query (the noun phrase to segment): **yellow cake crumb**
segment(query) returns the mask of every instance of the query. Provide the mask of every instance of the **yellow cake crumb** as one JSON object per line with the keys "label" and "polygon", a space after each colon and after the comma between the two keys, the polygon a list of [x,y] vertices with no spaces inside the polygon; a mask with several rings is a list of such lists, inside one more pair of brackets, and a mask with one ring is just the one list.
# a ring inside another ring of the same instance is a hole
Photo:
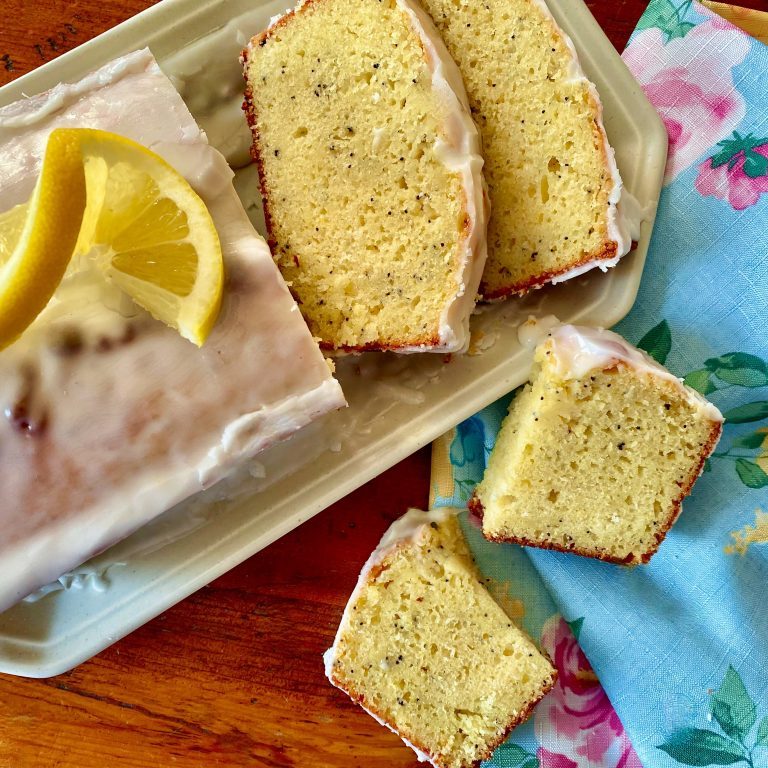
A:
{"label": "yellow cake crumb", "polygon": [[597,93],[586,79],[576,73],[575,53],[539,0],[424,0],[424,4],[442,35],[463,76],[473,116],[481,133],[491,204],[488,238],[488,257],[480,290],[484,298],[492,299],[526,291],[580,265],[622,256],[630,243],[622,244],[622,253],[608,231],[609,202],[616,185],[609,162]]}
{"label": "yellow cake crumb", "polygon": [[[531,382],[516,396],[498,435],[485,474],[470,505],[483,516],[483,532],[488,539],[561,550],[625,564],[647,563],[679,514],[683,498],[687,495],[719,438],[723,420],[715,407],[614,333],[563,326],[537,348]],[[597,355],[594,366],[582,362],[591,354]],[[597,353],[589,347],[603,345]]]}
{"label": "yellow cake crumb", "polygon": [[468,768],[489,757],[514,726],[527,718],[536,702],[554,685],[556,670],[490,596],[473,561],[455,514],[450,509],[427,513],[413,509],[395,525],[406,523],[411,533],[380,548],[367,565],[345,611],[334,645],[325,658],[329,680],[441,768]]}
{"label": "yellow cake crumb", "polygon": [[[289,281],[308,325],[326,348],[354,350],[420,348],[459,351],[464,341],[446,341],[444,311],[467,291],[474,297],[483,264],[479,264],[473,285],[460,285],[467,268],[466,249],[471,230],[481,227],[483,246],[470,258],[484,257],[485,214],[475,206],[474,193],[459,170],[449,168],[439,150],[457,110],[462,111],[470,135],[466,152],[477,150],[477,195],[481,198],[479,138],[462,99],[439,94],[434,87],[428,56],[410,15],[394,0],[315,0],[300,6],[253,40],[245,53],[246,109],[254,133],[254,153],[259,167],[270,245],[283,276]],[[466,323],[473,303],[464,301]]]}

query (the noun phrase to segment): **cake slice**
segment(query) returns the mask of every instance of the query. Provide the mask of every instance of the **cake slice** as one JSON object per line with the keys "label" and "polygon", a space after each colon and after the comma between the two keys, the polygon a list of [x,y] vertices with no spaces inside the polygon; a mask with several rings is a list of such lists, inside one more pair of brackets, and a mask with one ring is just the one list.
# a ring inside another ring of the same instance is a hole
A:
{"label": "cake slice", "polygon": [[483,532],[487,539],[566,551],[618,563],[647,563],[680,513],[682,500],[687,496],[720,437],[723,419],[718,409],[660,365],[613,332],[567,325],[554,328],[537,348],[531,383],[515,398],[498,435],[483,478],[469,506],[483,517]]}
{"label": "cake slice", "polygon": [[596,89],[584,76],[571,41],[558,26],[542,0],[422,0],[461,71],[469,97],[472,113],[481,133],[491,205],[488,233],[488,256],[480,291],[486,300],[522,293],[550,282],[560,282],[596,267],[604,269],[615,265],[631,246],[631,239],[617,207],[623,186],[602,123],[600,102]]}
{"label": "cake slice", "polygon": [[486,592],[462,533],[455,510],[410,511],[393,524],[367,562],[345,610],[333,646],[325,655],[326,673],[331,683],[344,691],[378,721],[397,733],[422,758],[441,768],[468,768],[489,757],[513,727],[524,721],[555,682],[556,670]]}
{"label": "cake slice", "polygon": [[244,106],[253,132],[253,156],[258,166],[270,245],[310,327],[325,348],[352,350],[387,349],[401,352],[465,350],[469,341],[468,324],[485,258],[485,210],[478,134],[470,117],[461,78],[426,13],[410,0],[314,0],[279,18],[266,31],[253,39],[243,54],[246,91]]}
{"label": "cake slice", "polygon": [[34,186],[48,135],[56,127],[89,127],[117,132],[154,150],[185,176],[207,205],[221,241],[225,275],[223,304],[217,323],[201,350],[152,317],[82,260],[72,264],[47,307],[15,343],[0,351],[0,512],[1,610],[125,536],[180,501],[219,480],[242,462],[327,412],[345,405],[343,395],[273,262],[266,242],[255,232],[232,186],[232,173],[223,157],[209,145],[184,103],[147,49],[115,60],[76,83],[59,85],[51,91],[0,108],[0,212],[26,201]]}

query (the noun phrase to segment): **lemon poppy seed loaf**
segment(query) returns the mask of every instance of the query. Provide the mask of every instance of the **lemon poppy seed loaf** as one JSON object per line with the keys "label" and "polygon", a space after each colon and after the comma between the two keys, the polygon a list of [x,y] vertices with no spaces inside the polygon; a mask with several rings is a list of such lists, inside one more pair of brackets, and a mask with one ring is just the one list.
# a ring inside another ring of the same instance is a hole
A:
{"label": "lemon poppy seed loaf", "polygon": [[488,233],[488,258],[480,290],[485,299],[499,298],[572,277],[598,265],[603,268],[615,265],[631,244],[616,207],[621,191],[621,181],[603,128],[598,94],[581,70],[572,43],[560,29],[541,0],[424,0],[424,6],[433,18],[463,76],[475,120],[481,133],[491,205]]}
{"label": "lemon poppy seed loaf", "polygon": [[649,561],[681,511],[681,505],[718,441],[723,424],[719,410],[649,357],[610,331],[560,325],[536,350],[532,381],[513,402],[497,438],[482,482],[478,486],[470,507],[483,515],[483,532],[488,539],[573,552],[618,563],[636,564]]}
{"label": "lemon poppy seed loaf", "polygon": [[258,165],[269,237],[273,253],[311,329],[325,348],[353,350],[390,349],[401,351],[461,351],[468,345],[468,325],[485,259],[485,210],[478,133],[471,119],[461,78],[426,13],[408,0],[309,0],[278,20],[251,42],[242,56],[247,84],[244,107],[253,133],[253,154]]}
{"label": "lemon poppy seed loaf", "polygon": [[325,655],[326,674],[332,682],[383,724],[395,731],[424,759],[441,768],[468,768],[489,757],[513,727],[527,718],[533,707],[553,685],[557,674],[549,662],[507,616],[482,585],[454,510],[423,511],[411,510],[392,525],[365,566],[345,610],[333,646]]}

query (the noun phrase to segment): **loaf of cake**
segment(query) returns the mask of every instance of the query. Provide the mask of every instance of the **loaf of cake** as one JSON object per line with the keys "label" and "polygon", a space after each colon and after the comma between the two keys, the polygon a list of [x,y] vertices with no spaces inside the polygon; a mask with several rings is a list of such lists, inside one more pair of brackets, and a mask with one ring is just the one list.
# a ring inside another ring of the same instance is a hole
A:
{"label": "loaf of cake", "polygon": [[221,241],[225,272],[224,298],[218,321],[201,350],[149,315],[88,266],[87,259],[74,261],[47,307],[17,341],[0,352],[0,508],[2,580],[0,584],[0,611],[89,558],[187,497],[216,482],[247,459],[329,411],[344,406],[344,397],[272,260],[267,244],[254,230],[232,185],[232,173],[223,157],[209,145],[180,96],[147,49],[119,58],[78,81],[0,108],[0,212],[27,201],[34,187],[49,133],[59,127],[97,128],[116,132],[156,151],[186,177],[207,205]]}
{"label": "loaf of cake", "polygon": [[242,56],[247,86],[244,105],[253,135],[253,157],[258,166],[270,245],[310,327],[326,349],[460,352],[468,346],[468,325],[485,259],[486,217],[478,133],[471,119],[461,78],[428,16],[411,0],[314,0],[283,16],[250,42]]}
{"label": "loaf of cake", "polygon": [[643,352],[610,331],[565,325],[554,328],[536,350],[531,383],[515,398],[500,431],[483,478],[469,506],[483,517],[483,534],[491,540],[566,551],[623,564],[648,563],[681,511],[681,505],[719,439],[723,419],[718,409]]}
{"label": "loaf of cake", "polygon": [[489,757],[513,727],[524,721],[555,682],[556,671],[485,590],[461,530],[455,510],[410,511],[392,525],[364,567],[356,587],[346,607],[334,643],[325,656],[327,678],[384,725],[396,732],[422,758],[441,768],[468,768]]}
{"label": "loaf of cake", "polygon": [[481,133],[492,210],[488,227],[488,256],[480,291],[486,300],[525,292],[549,282],[560,282],[598,266],[604,270],[616,264],[632,245],[628,229],[617,208],[623,186],[601,120],[602,109],[596,89],[584,76],[571,41],[558,26],[542,0],[423,0],[464,78],[474,118]]}

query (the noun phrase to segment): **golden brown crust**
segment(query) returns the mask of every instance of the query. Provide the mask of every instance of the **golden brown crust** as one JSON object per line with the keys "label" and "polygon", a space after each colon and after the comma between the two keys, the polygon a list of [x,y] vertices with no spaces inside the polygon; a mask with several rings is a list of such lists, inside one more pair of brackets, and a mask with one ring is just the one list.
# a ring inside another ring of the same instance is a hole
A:
{"label": "golden brown crust", "polygon": [[[414,747],[429,757],[432,762],[441,768],[451,768],[448,763],[441,762],[443,756],[433,754],[429,749],[418,741],[417,737],[407,734],[401,734],[392,723],[387,720],[384,714],[367,701],[364,695],[349,687],[332,673],[330,679],[331,683],[348,695],[352,701],[359,705],[374,718],[385,724],[402,738],[406,739]],[[477,761],[466,764],[460,768],[479,768],[482,762],[490,758],[495,750],[506,740],[513,729],[527,721],[536,706],[553,688],[557,680],[558,675],[557,670],[553,668],[551,677],[544,685],[540,695],[534,700],[530,702],[514,717],[507,723],[496,738],[488,744],[486,749]]]}
{"label": "golden brown crust", "polygon": [[[653,555],[657,552],[666,535],[681,513],[682,501],[690,494],[694,484],[703,470],[705,462],[714,450],[722,432],[722,422],[713,422],[709,437],[702,450],[699,461],[690,474],[688,480],[682,485],[680,495],[673,501],[670,514],[654,536],[654,544],[646,551],[637,555],[631,552],[624,558],[613,557],[598,550],[589,550],[570,545],[561,545],[556,543],[533,541],[519,536],[491,536],[483,530],[484,537],[490,541],[500,543],[515,543],[519,545],[554,551],[567,552],[616,564],[633,566],[648,563]],[[482,503],[475,493],[468,503],[470,511],[482,518],[484,510]]]}
{"label": "golden brown crust", "polygon": [[527,721],[534,709],[538,704],[552,689],[557,681],[558,675],[557,669],[553,668],[551,677],[545,684],[539,697],[528,704],[523,709],[511,722],[507,724],[496,740],[489,743],[488,750],[480,760],[467,767],[468,768],[479,768],[482,761],[490,758],[495,750],[508,738],[513,729]]}
{"label": "golden brown crust", "polygon": [[[549,661],[551,672],[537,696],[529,702],[499,730],[498,734],[485,745],[477,760],[470,763],[464,763],[457,767],[455,764],[447,762],[445,756],[431,752],[429,748],[420,742],[417,734],[406,733],[400,730],[386,717],[384,713],[351,684],[337,675],[334,662],[327,673],[331,683],[349,696],[351,700],[360,706],[373,717],[385,725],[418,750],[428,756],[433,763],[441,768],[479,768],[482,762],[490,758],[497,747],[506,740],[512,730],[527,720],[535,707],[551,690],[557,681],[558,673],[547,654],[541,650],[542,655]],[[401,549],[410,545],[405,541],[398,541],[383,553],[379,557],[369,568],[366,578],[367,583],[372,583],[391,567],[393,559]],[[482,583],[482,577],[471,551],[467,546],[467,554],[474,569],[476,578]]]}
{"label": "golden brown crust", "polygon": [[[248,81],[248,62],[249,50],[246,46],[241,55],[243,66],[243,74],[246,84],[242,106],[252,137],[250,152],[252,159],[256,165],[259,179],[268,243],[273,255],[277,244],[273,235],[272,219],[269,206],[269,191],[264,170],[263,155],[252,89]],[[261,45],[266,43],[268,30],[252,40]]]}
{"label": "golden brown crust", "polygon": [[589,264],[597,266],[604,261],[609,261],[615,258],[617,250],[617,245],[615,241],[607,241],[600,250],[584,255],[579,259],[558,270],[547,271],[508,286],[488,290],[485,283],[481,282],[479,292],[483,301],[493,301],[503,299],[513,295],[524,295],[532,290],[541,288],[560,275],[577,268]]}
{"label": "golden brown crust", "polygon": [[678,497],[674,500],[672,510],[664,524],[655,535],[656,543],[649,551],[641,555],[641,562],[646,564],[658,549],[661,543],[681,512],[682,502],[691,492],[694,484],[702,472],[706,461],[714,450],[721,435],[723,426],[722,422],[713,422],[709,437],[702,451],[698,464],[691,473],[685,485],[681,486],[681,491]]}
{"label": "golden brown crust", "polygon": [[337,346],[321,339],[320,348],[329,351],[340,351],[352,353],[361,353],[369,351],[391,351],[396,352],[416,346],[424,346],[425,348],[439,346],[440,342],[439,335],[432,335],[423,337],[414,341],[385,343],[386,342],[371,342],[361,345],[341,345]]}
{"label": "golden brown crust", "polygon": [[483,520],[484,509],[482,504],[477,496],[476,489],[472,496],[469,500],[467,505],[469,511],[473,514],[481,521]]}

